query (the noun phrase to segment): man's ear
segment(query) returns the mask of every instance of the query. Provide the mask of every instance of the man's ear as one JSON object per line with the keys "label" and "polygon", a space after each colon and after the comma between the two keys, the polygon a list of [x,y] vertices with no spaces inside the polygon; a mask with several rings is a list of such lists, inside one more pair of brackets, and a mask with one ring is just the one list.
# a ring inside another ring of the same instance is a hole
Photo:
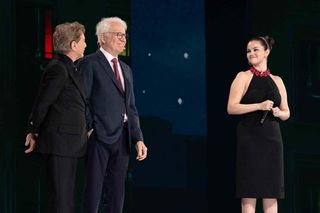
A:
{"label": "man's ear", "polygon": [[106,36],[105,35],[101,37],[101,43],[104,44],[106,43]]}
{"label": "man's ear", "polygon": [[78,44],[74,41],[73,40],[70,44],[72,50],[74,50],[76,48],[76,44]]}

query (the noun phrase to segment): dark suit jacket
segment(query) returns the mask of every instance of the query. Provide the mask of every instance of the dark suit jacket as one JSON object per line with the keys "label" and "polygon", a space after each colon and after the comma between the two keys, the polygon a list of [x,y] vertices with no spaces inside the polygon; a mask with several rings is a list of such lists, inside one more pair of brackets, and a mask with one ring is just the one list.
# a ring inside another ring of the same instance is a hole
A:
{"label": "dark suit jacket", "polygon": [[138,114],[135,103],[133,88],[133,83],[132,72],[129,66],[123,62],[119,60],[120,65],[122,70],[125,83],[125,93],[123,93],[117,82],[113,71],[109,63],[106,58],[100,50],[85,57],[78,63],[78,67],[82,75],[83,84],[85,89],[87,105],[86,117],[88,130],[93,129],[98,140],[104,143],[111,144],[117,141],[121,134],[124,125],[123,120],[123,114],[127,112],[128,120],[129,140],[129,145],[138,141],[143,140],[143,136],[140,127]]}
{"label": "dark suit jacket", "polygon": [[71,59],[64,55],[59,54],[50,62],[43,73],[39,90],[33,109],[28,122],[29,132],[35,133],[39,133],[35,151],[43,153],[49,153],[63,156],[78,157],[84,155],[86,147],[86,139],[85,104],[85,100],[80,73],[76,69]]}

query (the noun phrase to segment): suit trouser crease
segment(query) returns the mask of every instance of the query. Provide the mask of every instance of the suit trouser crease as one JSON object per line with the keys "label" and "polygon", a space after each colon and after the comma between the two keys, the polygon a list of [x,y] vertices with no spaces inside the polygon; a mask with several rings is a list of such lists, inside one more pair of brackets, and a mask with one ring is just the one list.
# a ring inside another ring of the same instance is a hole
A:
{"label": "suit trouser crease", "polygon": [[77,158],[67,157],[50,154],[49,155],[45,154],[46,167],[48,184],[48,213],[75,213],[75,207],[74,203],[75,203],[74,195],[76,174],[77,164]]}
{"label": "suit trouser crease", "polygon": [[113,144],[108,144],[102,143],[96,139],[94,132],[91,135],[88,142],[88,146],[86,164],[86,182],[83,205],[84,205],[84,213],[98,213],[100,201],[103,194],[103,212],[110,213],[122,213],[123,204],[124,202],[125,182],[129,160],[129,155],[127,143],[127,130],[125,127],[118,141]]}

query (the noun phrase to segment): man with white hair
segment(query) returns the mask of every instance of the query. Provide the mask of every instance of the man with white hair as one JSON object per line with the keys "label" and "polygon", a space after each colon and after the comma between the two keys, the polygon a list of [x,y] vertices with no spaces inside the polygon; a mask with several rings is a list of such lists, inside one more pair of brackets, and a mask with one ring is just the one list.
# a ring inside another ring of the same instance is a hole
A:
{"label": "man with white hair", "polygon": [[130,67],[119,59],[118,56],[125,48],[127,36],[126,33],[127,25],[123,20],[117,17],[111,17],[109,18],[104,18],[96,25],[96,33],[100,47],[98,51],[85,57],[80,61],[78,66],[83,78],[87,103],[86,115],[88,135],[89,136],[88,143],[86,165],[86,184],[85,186],[83,206],[84,213],[97,213],[99,208],[99,204],[102,192],[104,195],[104,212],[111,213],[122,213],[124,200],[125,182],[128,167],[131,143],[135,146],[137,153],[136,159],[140,161],[145,159],[147,155],[147,148],[143,141],[143,136],[140,126],[138,113],[135,104],[133,86],[132,72]]}

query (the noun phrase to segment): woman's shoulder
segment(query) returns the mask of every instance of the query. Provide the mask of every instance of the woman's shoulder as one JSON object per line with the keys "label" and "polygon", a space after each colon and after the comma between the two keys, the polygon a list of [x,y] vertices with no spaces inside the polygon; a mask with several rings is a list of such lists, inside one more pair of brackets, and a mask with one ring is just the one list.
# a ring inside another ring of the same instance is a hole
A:
{"label": "woman's shoulder", "polygon": [[281,77],[276,75],[270,74],[271,77],[275,82],[282,83],[282,81]]}
{"label": "woman's shoulder", "polygon": [[241,71],[237,73],[237,78],[241,78],[242,80],[242,78],[246,79],[252,77],[252,72],[249,70],[244,70],[246,71]]}
{"label": "woman's shoulder", "polygon": [[250,70],[245,70],[247,71],[242,71],[238,72],[233,82],[235,84],[246,84],[244,85],[248,84],[248,83],[252,77],[252,74]]}

